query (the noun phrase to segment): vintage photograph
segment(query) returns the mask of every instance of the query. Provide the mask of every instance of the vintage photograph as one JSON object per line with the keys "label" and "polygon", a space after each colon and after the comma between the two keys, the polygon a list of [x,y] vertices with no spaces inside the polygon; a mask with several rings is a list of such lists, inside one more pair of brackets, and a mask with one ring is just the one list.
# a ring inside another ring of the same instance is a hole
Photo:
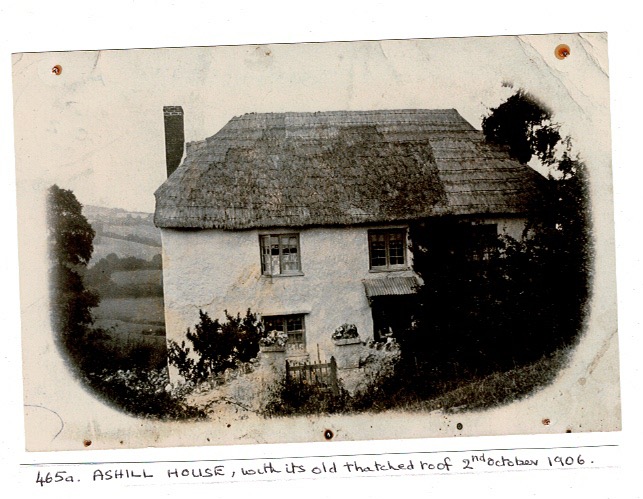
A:
{"label": "vintage photograph", "polygon": [[619,364],[617,342],[607,38],[603,32],[577,34],[16,54],[13,61],[26,431],[26,450],[198,445],[606,431],[620,430]]}

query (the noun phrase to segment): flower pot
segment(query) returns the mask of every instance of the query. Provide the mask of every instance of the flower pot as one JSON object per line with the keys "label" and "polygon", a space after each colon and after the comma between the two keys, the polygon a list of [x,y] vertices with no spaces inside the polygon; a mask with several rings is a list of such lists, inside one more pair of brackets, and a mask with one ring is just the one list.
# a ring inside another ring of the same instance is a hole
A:
{"label": "flower pot", "polygon": [[340,346],[357,344],[361,344],[362,343],[361,338],[357,337],[355,338],[346,338],[342,339],[334,340],[333,341],[336,346]]}
{"label": "flower pot", "polygon": [[264,353],[275,352],[285,352],[286,347],[281,345],[272,345],[268,346],[260,346],[260,351]]}

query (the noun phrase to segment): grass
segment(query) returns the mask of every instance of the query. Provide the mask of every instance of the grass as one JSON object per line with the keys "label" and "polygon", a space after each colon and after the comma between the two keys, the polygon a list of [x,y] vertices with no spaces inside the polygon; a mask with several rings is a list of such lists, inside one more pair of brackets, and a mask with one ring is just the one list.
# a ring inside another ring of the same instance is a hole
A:
{"label": "grass", "polygon": [[551,383],[567,362],[569,355],[569,349],[560,349],[534,363],[512,369],[508,371],[495,373],[475,380],[469,381],[430,400],[415,404],[414,409],[427,411],[440,410],[447,412],[474,411],[504,405],[524,398],[536,392]]}
{"label": "grass", "polygon": [[111,278],[118,286],[133,285],[156,284],[162,285],[162,270],[132,270],[130,271],[117,271],[112,274]]}
{"label": "grass", "polygon": [[117,320],[132,323],[145,325],[160,326],[164,326],[164,303],[162,297],[128,297],[124,298],[105,298],[101,299],[100,305],[93,310],[94,315],[97,320]]}
{"label": "grass", "polygon": [[563,348],[543,357],[536,362],[474,379],[459,381],[434,381],[429,383],[432,395],[423,394],[413,382],[403,388],[395,375],[373,378],[370,384],[352,395],[343,390],[338,396],[334,396],[322,387],[282,380],[270,389],[269,401],[263,412],[264,416],[272,417],[335,413],[379,413],[387,411],[430,412],[438,410],[447,413],[466,411],[479,411],[505,405],[527,397],[548,385],[553,381],[568,360],[570,348]]}
{"label": "grass", "polygon": [[104,329],[106,337],[106,347],[117,357],[125,357],[135,355],[142,355],[141,361],[146,366],[163,365],[166,361],[167,351],[166,346],[163,304],[163,299],[158,297],[146,297],[142,298],[103,298],[99,306],[93,310],[95,319],[94,327]]}

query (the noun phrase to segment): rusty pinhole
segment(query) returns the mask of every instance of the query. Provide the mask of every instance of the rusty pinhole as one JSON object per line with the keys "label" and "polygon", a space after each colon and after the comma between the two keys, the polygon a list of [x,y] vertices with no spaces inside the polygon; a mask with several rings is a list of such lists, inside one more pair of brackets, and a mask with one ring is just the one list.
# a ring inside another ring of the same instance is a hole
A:
{"label": "rusty pinhole", "polygon": [[571,51],[569,46],[565,44],[559,44],[555,49],[555,55],[558,59],[562,60],[566,58],[570,55]]}
{"label": "rusty pinhole", "polygon": [[83,441],[83,445],[86,447],[92,446],[90,445],[92,444],[91,440],[86,439]]}
{"label": "rusty pinhole", "polygon": [[463,428],[463,427],[462,423],[457,423],[456,427],[458,431],[459,430],[462,430]]}
{"label": "rusty pinhole", "polygon": [[542,424],[546,426],[548,426],[550,423],[551,422],[549,418],[545,418],[542,420]]}
{"label": "rusty pinhole", "polygon": [[332,439],[334,435],[332,431],[328,429],[327,428],[324,432],[324,435],[325,439],[330,440]]}
{"label": "rusty pinhole", "polygon": [[51,70],[52,74],[56,75],[60,75],[62,72],[62,67],[59,65],[54,65]]}

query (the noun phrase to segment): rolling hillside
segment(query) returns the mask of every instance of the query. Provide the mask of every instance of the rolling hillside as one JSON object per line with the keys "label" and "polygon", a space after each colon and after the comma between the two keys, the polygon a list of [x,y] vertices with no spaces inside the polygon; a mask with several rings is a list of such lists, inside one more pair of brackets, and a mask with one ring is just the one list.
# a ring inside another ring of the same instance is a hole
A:
{"label": "rolling hillside", "polygon": [[160,230],[153,225],[153,213],[131,212],[116,208],[108,208],[92,206],[85,206],[82,211],[96,232],[94,243],[94,251],[90,266],[112,253],[122,258],[131,256],[148,260],[161,252],[161,243]]}
{"label": "rolling hillside", "polygon": [[165,329],[161,264],[160,260],[161,248],[160,230],[153,225],[153,215],[149,213],[129,212],[119,209],[85,206],[83,212],[95,231],[94,250],[85,278],[87,286],[100,296],[100,305],[93,309],[95,326],[104,332],[115,358],[126,358],[135,356],[150,367],[157,367],[166,363]]}

